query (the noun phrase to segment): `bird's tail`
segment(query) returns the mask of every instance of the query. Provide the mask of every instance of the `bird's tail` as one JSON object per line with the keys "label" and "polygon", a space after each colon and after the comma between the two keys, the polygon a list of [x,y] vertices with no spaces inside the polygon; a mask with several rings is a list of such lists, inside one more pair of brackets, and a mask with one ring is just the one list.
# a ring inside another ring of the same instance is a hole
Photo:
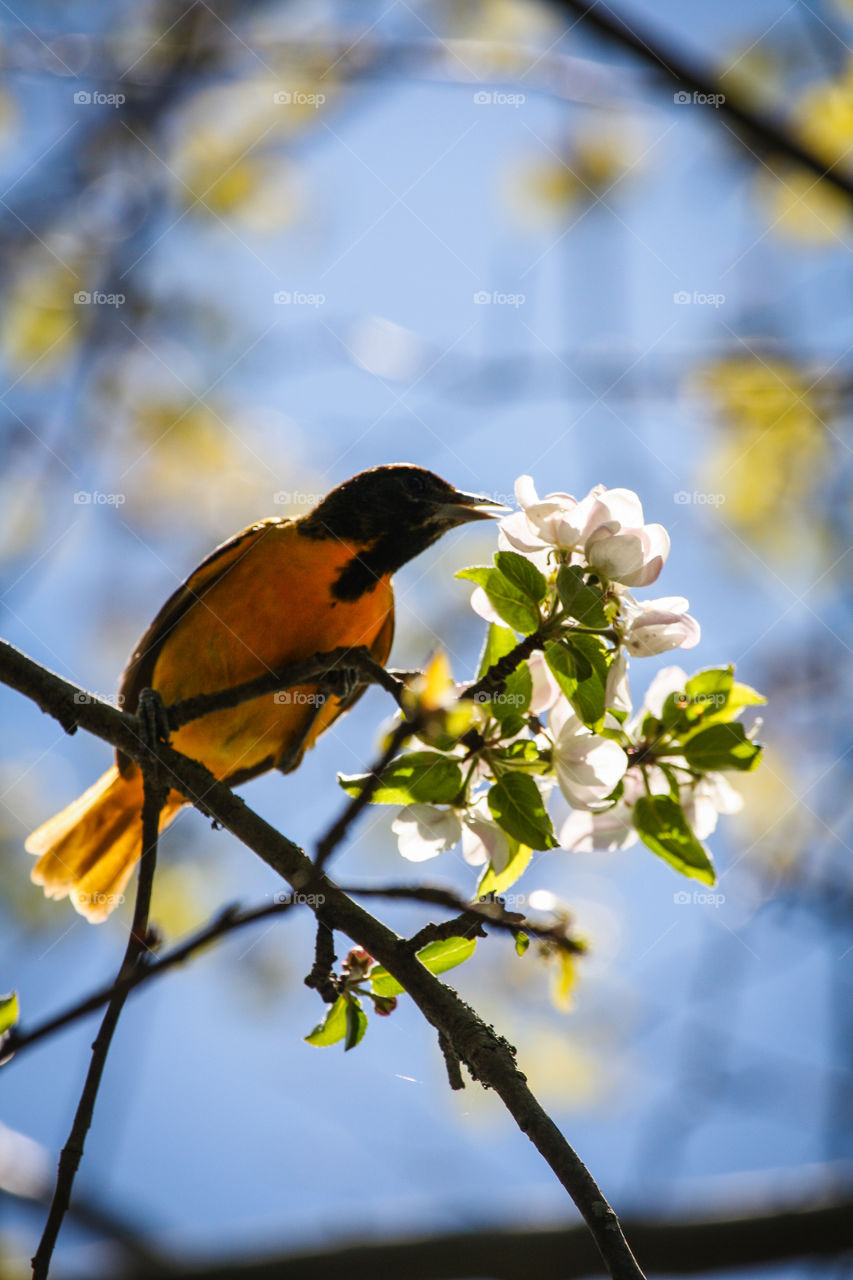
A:
{"label": "bird's tail", "polygon": [[[87,791],[30,835],[25,844],[26,850],[40,856],[31,873],[32,880],[44,887],[46,896],[57,899],[70,896],[74,907],[91,922],[101,922],[123,898],[123,893],[142,852],[141,814],[143,798],[142,773],[136,768],[125,777],[114,765]],[[183,802],[177,793],[171,792],[161,815],[161,830],[175,817]]]}

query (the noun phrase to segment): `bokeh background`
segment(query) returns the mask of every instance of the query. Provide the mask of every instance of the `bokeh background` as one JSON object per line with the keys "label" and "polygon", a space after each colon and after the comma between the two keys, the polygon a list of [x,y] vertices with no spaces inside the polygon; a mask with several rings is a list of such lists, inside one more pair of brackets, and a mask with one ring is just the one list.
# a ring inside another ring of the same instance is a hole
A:
{"label": "bokeh background", "polygon": [[[850,656],[851,213],[842,196],[735,130],[713,103],[686,100],[645,61],[606,45],[566,12],[524,0],[59,4],[35,1],[0,12],[0,545],[2,633],[34,658],[103,697],[113,697],[126,656],[162,601],[214,544],[263,514],[300,514],[337,482],[374,463],[414,460],[464,488],[507,498],[517,474],[581,496],[595,483],[633,488],[674,539],[656,594],[686,594],[704,632],[688,668],[736,661],[739,677],[768,694],[765,766],[742,783],[748,805],[712,837],[723,903],[679,901],[680,880],[642,847],[617,855],[538,854],[519,889],[548,888],[568,901],[592,945],[570,1011],[554,1006],[548,971],[493,937],[453,982],[514,1043],[533,1086],[621,1211],[706,1213],[814,1200],[853,1181]],[[78,1184],[80,1197],[154,1247],[182,1259],[296,1249],[344,1240],[570,1220],[563,1192],[496,1100],[473,1088],[451,1095],[432,1034],[405,1002],[348,1055],[303,1044],[321,1009],[302,981],[312,954],[311,920],[291,918],[240,935],[132,1000],[117,1033]],[[126,920],[95,928],[30,885],[24,836],[107,767],[108,749],[82,734],[71,738],[19,696],[0,688],[0,988],[17,990],[30,1025],[107,980],[123,950]],[[840,0],[691,3],[633,0],[623,11],[716,71],[723,92],[778,115],[828,163],[843,162],[853,142],[853,6]],[[23,1276],[43,1222],[43,1198],[86,1071],[91,1022],[37,1048],[4,1072],[0,1121],[0,1236],[0,1273]],[[460,679],[472,675],[483,630],[454,571],[491,555],[493,531],[474,527],[451,536],[399,574],[395,666],[420,666],[440,642]],[[191,811],[165,837],[154,913],[172,942],[229,902],[259,903],[279,888],[270,870]],[[386,697],[373,689],[291,777],[267,776],[245,788],[248,802],[307,848],[343,802],[334,777],[369,763],[390,710]],[[382,809],[359,826],[338,864],[349,880],[410,880]],[[57,1276],[112,1275],[126,1254],[111,1233],[68,1221],[57,1257]],[[422,873],[471,893],[474,872],[450,853]],[[669,655],[633,667],[637,697]],[[387,910],[400,929],[426,922],[422,910]],[[801,1263],[766,1275],[848,1274]]]}

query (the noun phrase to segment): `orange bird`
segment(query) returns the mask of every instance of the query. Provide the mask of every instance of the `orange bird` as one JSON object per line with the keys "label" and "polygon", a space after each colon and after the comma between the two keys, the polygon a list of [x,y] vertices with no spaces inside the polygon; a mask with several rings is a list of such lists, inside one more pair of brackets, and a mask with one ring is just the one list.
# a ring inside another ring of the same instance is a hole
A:
{"label": "orange bird", "polygon": [[[365,646],[381,665],[388,660],[394,629],[393,573],[457,524],[489,517],[490,499],[460,492],[429,471],[411,464],[374,467],[339,485],[310,513],[295,519],[270,517],[242,531],[213,551],[167,601],[138,644],[123,675],[120,692],[124,711],[135,713],[142,688],[156,689],[166,706],[186,698],[235,686],[279,667],[339,647]],[[52,898],[70,897],[75,908],[93,923],[104,919],[120,899],[141,853],[142,774],[135,762],[118,752],[115,764],[85,793],[29,836],[25,848],[39,857],[31,876]],[[317,684],[290,690],[288,700],[270,694],[190,722],[171,735],[175,748],[205,764],[217,778],[234,786],[275,767],[287,773],[297,767],[306,749],[362,694],[364,686],[347,695],[317,698]],[[161,817],[161,829],[170,823],[186,800],[172,790]]]}

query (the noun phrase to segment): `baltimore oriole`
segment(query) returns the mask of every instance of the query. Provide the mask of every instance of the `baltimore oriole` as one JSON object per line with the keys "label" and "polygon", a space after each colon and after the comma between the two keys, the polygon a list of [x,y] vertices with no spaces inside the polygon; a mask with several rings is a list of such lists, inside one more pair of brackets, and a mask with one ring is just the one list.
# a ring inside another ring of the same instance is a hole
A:
{"label": "baltimore oriole", "polygon": [[[309,513],[296,519],[271,517],[245,529],[213,551],[167,601],[138,644],[123,675],[120,692],[123,710],[135,713],[142,688],[155,689],[166,706],[189,697],[234,686],[283,665],[340,647],[366,646],[380,664],[387,662],[394,630],[394,602],[390,575],[456,525],[489,516],[490,499],[460,492],[429,471],[411,464],[374,467],[340,485]],[[31,874],[51,898],[71,897],[74,907],[91,921],[103,921],[120,898],[141,853],[142,774],[137,765],[119,753],[115,763],[90,789],[29,836],[25,848],[40,857]],[[204,763],[217,778],[236,785],[275,767],[287,773],[298,766],[304,752],[364,690],[318,699],[318,685],[303,686],[285,700],[271,694],[191,721],[171,736],[174,747]],[[161,815],[162,830],[186,801],[172,790]]]}

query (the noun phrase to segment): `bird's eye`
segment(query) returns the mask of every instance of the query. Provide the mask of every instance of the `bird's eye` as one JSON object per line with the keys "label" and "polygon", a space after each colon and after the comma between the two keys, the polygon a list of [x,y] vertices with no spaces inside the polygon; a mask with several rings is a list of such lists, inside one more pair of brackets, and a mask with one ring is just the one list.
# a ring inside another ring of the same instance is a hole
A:
{"label": "bird's eye", "polygon": [[418,473],[412,473],[409,478],[409,484],[411,489],[415,492],[421,494],[426,492],[427,488],[427,482],[425,477]]}

